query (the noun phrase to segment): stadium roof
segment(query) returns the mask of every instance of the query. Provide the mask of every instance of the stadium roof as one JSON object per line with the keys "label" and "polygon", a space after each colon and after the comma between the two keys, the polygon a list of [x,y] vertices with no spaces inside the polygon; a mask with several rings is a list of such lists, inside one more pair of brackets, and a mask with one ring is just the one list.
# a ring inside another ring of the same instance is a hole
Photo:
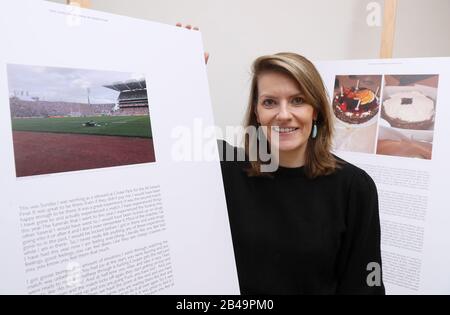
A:
{"label": "stadium roof", "polygon": [[146,89],[146,81],[144,80],[128,80],[130,81],[122,82],[116,82],[110,85],[105,85],[104,87],[115,90],[120,92],[125,91],[139,90]]}

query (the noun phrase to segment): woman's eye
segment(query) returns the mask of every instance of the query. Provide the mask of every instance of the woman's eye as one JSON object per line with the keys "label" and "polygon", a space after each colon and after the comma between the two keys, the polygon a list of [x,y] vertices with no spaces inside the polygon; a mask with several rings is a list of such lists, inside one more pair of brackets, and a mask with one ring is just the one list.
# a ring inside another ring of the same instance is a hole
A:
{"label": "woman's eye", "polygon": [[275,101],[271,99],[265,99],[262,103],[263,105],[268,107],[273,106],[275,105]]}
{"label": "woman's eye", "polygon": [[296,105],[300,105],[304,103],[304,99],[301,97],[295,97],[292,101],[293,104]]}

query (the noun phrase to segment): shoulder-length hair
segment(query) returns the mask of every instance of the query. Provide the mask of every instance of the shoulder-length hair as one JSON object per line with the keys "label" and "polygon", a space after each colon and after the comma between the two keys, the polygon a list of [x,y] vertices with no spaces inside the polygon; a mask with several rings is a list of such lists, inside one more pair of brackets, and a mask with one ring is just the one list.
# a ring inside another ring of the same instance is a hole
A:
{"label": "shoulder-length hair", "polygon": [[[310,178],[332,174],[339,166],[337,161],[331,152],[331,147],[333,132],[333,123],[331,117],[330,105],[325,86],[319,73],[313,64],[306,58],[297,54],[291,53],[279,53],[279,54],[263,56],[256,59],[253,64],[252,69],[252,80],[249,101],[245,117],[244,126],[246,128],[251,127],[258,128],[259,126],[256,115],[256,107],[258,103],[259,92],[258,89],[258,79],[261,74],[268,72],[276,72],[286,74],[296,81],[305,97],[305,102],[313,106],[317,114],[317,121],[318,133],[315,139],[309,138],[305,154],[305,163],[304,168],[306,176]],[[256,161],[250,161],[250,167],[247,171],[249,176],[258,176],[271,175],[260,171],[262,162],[258,153]],[[245,149],[247,156],[252,152],[258,152],[254,146],[258,146],[258,141],[251,141],[250,137],[246,134],[245,139]]]}

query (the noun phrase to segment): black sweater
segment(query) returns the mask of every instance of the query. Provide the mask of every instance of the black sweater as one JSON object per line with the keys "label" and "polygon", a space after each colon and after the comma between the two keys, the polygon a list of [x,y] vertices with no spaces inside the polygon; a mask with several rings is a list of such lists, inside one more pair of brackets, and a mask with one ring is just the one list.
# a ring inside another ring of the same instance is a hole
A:
{"label": "black sweater", "polygon": [[[380,229],[377,192],[374,182],[366,172],[346,162],[334,174],[309,180],[304,173],[304,168],[280,168],[274,174],[273,178],[249,177],[244,170],[249,165],[245,162],[221,161],[222,171],[241,293],[246,294],[384,294],[384,285],[369,287],[366,280],[372,270],[367,271],[368,264],[374,262],[381,264],[380,245]],[[230,148],[226,142],[219,142],[219,149]]]}

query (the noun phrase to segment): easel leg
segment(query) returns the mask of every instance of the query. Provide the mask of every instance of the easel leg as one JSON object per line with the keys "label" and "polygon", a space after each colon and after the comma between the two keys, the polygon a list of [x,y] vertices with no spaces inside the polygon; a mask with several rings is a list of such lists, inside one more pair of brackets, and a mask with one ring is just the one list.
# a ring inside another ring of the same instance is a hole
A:
{"label": "easel leg", "polygon": [[396,24],[396,16],[397,10],[398,0],[385,0],[384,14],[383,29],[382,34],[381,45],[380,58],[392,58],[393,54]]}
{"label": "easel leg", "polygon": [[67,0],[67,4],[70,5],[75,5],[84,8],[90,8],[91,6],[91,1],[89,0]]}

